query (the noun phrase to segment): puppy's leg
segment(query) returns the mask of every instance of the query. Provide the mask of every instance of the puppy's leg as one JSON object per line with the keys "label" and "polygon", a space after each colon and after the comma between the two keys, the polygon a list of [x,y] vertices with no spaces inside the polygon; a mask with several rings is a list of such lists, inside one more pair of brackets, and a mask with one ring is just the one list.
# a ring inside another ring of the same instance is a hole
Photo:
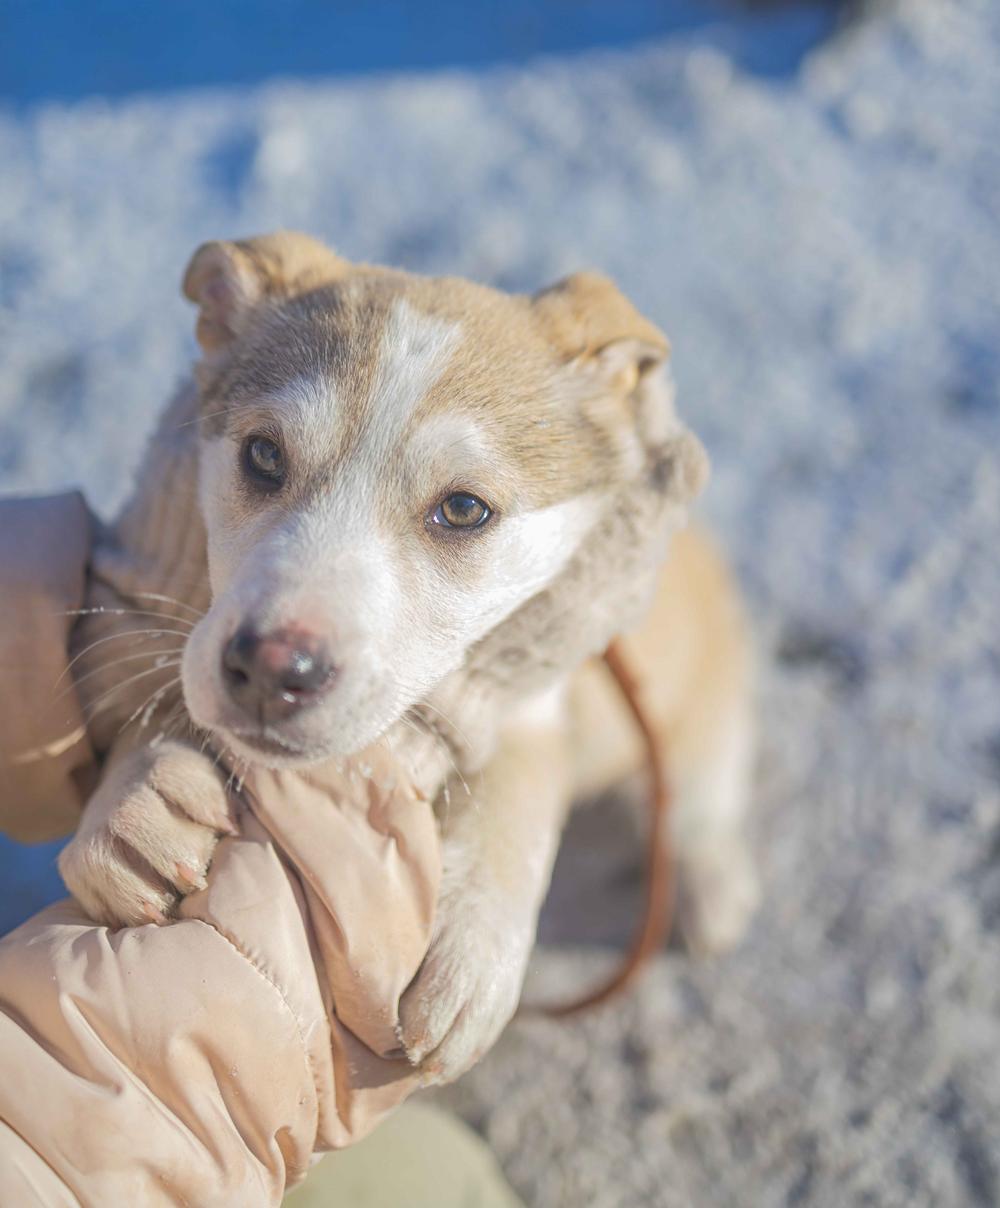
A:
{"label": "puppy's leg", "polygon": [[678,924],[687,946],[696,953],[707,954],[725,951],[740,940],[759,901],[758,879],[746,834],[754,745],[749,704],[738,684],[732,684],[730,699],[715,702],[719,711],[699,709],[678,724],[668,750],[674,794],[671,825],[678,883]]}
{"label": "puppy's leg", "polygon": [[400,1039],[411,1061],[424,1067],[429,1081],[454,1079],[490,1048],[515,1012],[535,937],[538,912],[549,883],[552,866],[570,796],[571,780],[567,735],[561,713],[561,693],[527,707],[506,730],[500,749],[480,776],[473,779],[470,796],[458,799],[463,790],[451,785],[452,806],[442,802],[443,879],[432,943],[421,969],[404,996],[400,1007]]}
{"label": "puppy's leg", "polygon": [[759,899],[758,880],[745,833],[750,798],[754,744],[750,639],[737,589],[716,549],[697,529],[680,535],[663,583],[670,600],[659,601],[662,636],[682,646],[665,664],[674,674],[662,699],[667,762],[675,792],[671,822],[678,877],[678,924],[688,945],[694,952],[715,953],[733,946],[742,936]]}
{"label": "puppy's leg", "polygon": [[86,806],[77,833],[59,856],[59,868],[68,889],[93,919],[113,927],[166,921],[179,897],[205,885],[205,875],[220,835],[236,831],[223,777],[208,757],[182,742],[165,742],[155,747],[122,745],[112,751],[102,780]]}

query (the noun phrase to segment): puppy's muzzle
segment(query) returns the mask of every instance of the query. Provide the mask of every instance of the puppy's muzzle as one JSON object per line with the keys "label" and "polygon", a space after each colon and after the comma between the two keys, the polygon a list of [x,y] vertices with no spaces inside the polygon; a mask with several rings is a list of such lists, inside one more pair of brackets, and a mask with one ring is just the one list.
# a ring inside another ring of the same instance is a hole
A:
{"label": "puppy's muzzle", "polygon": [[222,657],[222,676],[231,700],[250,718],[262,725],[284,721],[303,708],[315,702],[329,690],[336,676],[336,668],[322,643],[316,636],[302,630],[284,629],[261,635],[245,625],[226,644]]}

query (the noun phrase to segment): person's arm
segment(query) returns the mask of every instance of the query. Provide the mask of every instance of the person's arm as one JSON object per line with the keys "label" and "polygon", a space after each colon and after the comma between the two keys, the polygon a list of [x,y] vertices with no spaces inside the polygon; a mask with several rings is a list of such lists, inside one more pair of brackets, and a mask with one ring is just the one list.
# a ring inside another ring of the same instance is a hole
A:
{"label": "person's arm", "polygon": [[21,842],[40,842],[61,836],[74,829],[97,770],[80,703],[68,668],[67,639],[84,599],[91,538],[91,517],[79,492],[54,496],[0,501],[0,776],[0,830]]}

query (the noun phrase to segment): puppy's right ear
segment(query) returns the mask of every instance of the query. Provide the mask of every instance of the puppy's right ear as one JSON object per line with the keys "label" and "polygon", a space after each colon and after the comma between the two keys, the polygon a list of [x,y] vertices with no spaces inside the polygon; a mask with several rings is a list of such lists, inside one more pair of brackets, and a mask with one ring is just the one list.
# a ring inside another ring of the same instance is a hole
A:
{"label": "puppy's right ear", "polygon": [[183,293],[199,307],[195,336],[205,353],[217,352],[231,341],[239,332],[246,318],[263,295],[262,286],[250,262],[238,245],[230,242],[213,241],[198,248],[188,265],[183,280]]}
{"label": "puppy's right ear", "polygon": [[199,247],[188,264],[182,286],[185,296],[200,307],[195,336],[206,354],[217,353],[239,335],[256,306],[266,298],[285,298],[310,291],[346,275],[353,266],[316,240],[298,232],[279,232],[242,241],[212,241]]}

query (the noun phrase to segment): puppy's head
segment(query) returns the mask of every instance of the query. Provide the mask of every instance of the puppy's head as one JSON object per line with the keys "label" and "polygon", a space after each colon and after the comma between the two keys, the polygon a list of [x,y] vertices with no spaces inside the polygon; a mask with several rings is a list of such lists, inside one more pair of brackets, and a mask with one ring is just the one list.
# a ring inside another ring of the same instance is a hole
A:
{"label": "puppy's head", "polygon": [[202,399],[200,486],[214,603],[187,643],[183,664],[184,693],[192,718],[251,761],[294,765],[356,750],[374,740],[461,663],[474,645],[558,575],[643,459],[635,398],[667,353],[666,341],[605,278],[580,273],[533,297],[507,295],[456,279],[429,279],[349,263],[303,235],[281,234],[239,243],[211,243],[197,250],[186,273],[184,291],[199,306],[198,337],[205,354],[197,372]]}

